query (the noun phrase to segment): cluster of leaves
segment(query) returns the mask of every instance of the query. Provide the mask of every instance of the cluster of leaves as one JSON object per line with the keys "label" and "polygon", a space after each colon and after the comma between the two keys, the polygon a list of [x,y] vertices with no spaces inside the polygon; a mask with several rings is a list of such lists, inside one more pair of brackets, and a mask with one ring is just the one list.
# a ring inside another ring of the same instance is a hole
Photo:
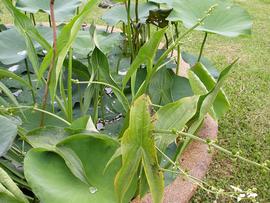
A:
{"label": "cluster of leaves", "polygon": [[[0,49],[5,51],[0,53],[1,68],[0,73],[1,104],[0,129],[0,166],[5,170],[0,170],[0,200],[8,202],[33,202],[40,201],[45,203],[64,202],[129,202],[137,196],[142,197],[150,190],[154,203],[162,202],[165,184],[176,178],[162,171],[174,169],[168,160],[164,160],[163,154],[168,155],[173,161],[177,160],[190,141],[189,137],[181,140],[177,133],[161,133],[162,130],[184,132],[195,135],[208,113],[217,120],[229,109],[229,103],[221,87],[236,60],[219,74],[210,62],[201,56],[208,34],[214,33],[232,37],[250,33],[251,23],[248,14],[239,7],[220,0],[194,0],[170,1],[154,0],[144,3],[125,1],[108,10],[102,18],[110,27],[122,24],[122,31],[110,33],[98,28],[93,24],[89,27],[82,26],[86,17],[95,7],[97,0],[88,0],[81,11],[77,8],[82,2],[77,0],[61,1],[44,1],[18,0],[15,7],[10,0],[2,0],[5,6],[13,17],[15,26],[0,32]],[[181,40],[194,30],[203,31],[205,36],[199,57],[180,51]],[[39,11],[48,13],[50,27],[35,25],[34,14]],[[178,75],[181,65],[181,54],[183,59],[191,65],[187,78]],[[182,35],[178,30],[181,23],[187,28]],[[160,48],[163,38],[167,39],[165,48]],[[46,88],[49,88],[50,99],[46,100]],[[176,49],[177,59],[169,54]],[[31,12],[30,17],[20,11]],[[54,28],[56,22],[65,22]],[[173,28],[175,33],[170,33]]]}

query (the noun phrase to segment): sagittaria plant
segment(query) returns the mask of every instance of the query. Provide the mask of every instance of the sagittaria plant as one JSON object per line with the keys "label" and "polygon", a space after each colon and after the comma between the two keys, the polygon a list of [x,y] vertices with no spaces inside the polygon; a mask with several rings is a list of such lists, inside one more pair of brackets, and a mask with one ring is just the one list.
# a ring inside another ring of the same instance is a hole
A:
{"label": "sagittaria plant", "polygon": [[[250,33],[251,21],[248,13],[236,5],[220,0],[192,0],[170,1],[154,0],[143,2],[126,0],[120,1],[101,17],[107,25],[107,29],[101,28],[93,23],[89,26],[84,24],[86,17],[92,13],[99,1],[91,0],[83,2],[76,0],[63,1],[57,0],[19,0],[15,1],[3,0],[4,5],[14,19],[14,26],[1,27],[0,40],[1,81],[0,136],[0,198],[1,202],[85,203],[98,203],[129,202],[137,197],[141,198],[150,191],[154,203],[163,202],[164,186],[173,181],[179,171],[175,164],[191,140],[196,138],[208,144],[209,142],[195,136],[208,113],[217,121],[229,107],[228,99],[221,88],[236,60],[219,73],[207,59],[202,56],[207,37],[212,33],[232,37]],[[204,31],[205,35],[198,57],[181,51],[182,40],[195,30]],[[191,65],[187,78],[178,75],[181,69],[181,57]],[[48,24],[39,25],[35,18],[37,12],[48,13]],[[238,158],[268,170],[268,166],[255,163],[235,154]],[[233,155],[227,150],[223,150],[226,154]],[[114,27],[118,28],[113,32]]]}

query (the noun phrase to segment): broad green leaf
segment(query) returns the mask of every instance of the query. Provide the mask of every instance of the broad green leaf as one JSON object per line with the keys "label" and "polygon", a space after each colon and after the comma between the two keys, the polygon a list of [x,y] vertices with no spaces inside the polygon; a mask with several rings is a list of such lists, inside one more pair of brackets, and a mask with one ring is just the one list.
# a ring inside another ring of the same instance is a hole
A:
{"label": "broad green leaf", "polygon": [[[71,19],[74,15],[76,11],[77,7],[81,6],[82,1],[80,0],[56,0],[54,5],[55,15],[56,20],[62,22]],[[16,7],[21,10],[26,12],[33,13],[37,13],[38,11],[42,11],[48,14],[50,14],[50,0],[17,0],[16,3]]]}
{"label": "broad green leaf", "polygon": [[49,126],[42,128],[38,128],[31,131],[27,133],[26,137],[27,141],[31,146],[35,148],[39,148],[54,149],[57,144],[61,141],[65,139],[67,136],[63,128],[57,127],[50,127]]}
{"label": "broad green leaf", "polygon": [[10,90],[1,82],[0,83],[0,89],[10,100],[14,105],[18,107],[19,105],[18,101],[17,100]]}
{"label": "broad green leaf", "polygon": [[84,57],[85,58],[87,58],[87,55],[92,52],[93,52],[94,48],[95,48],[95,44],[93,38],[90,34],[89,31],[80,30],[72,46],[73,50],[74,48],[74,53]]}
{"label": "broad green leaf", "polygon": [[5,201],[8,203],[28,203],[28,201],[22,192],[9,176],[0,166],[0,201],[4,203]]}
{"label": "broad green leaf", "polygon": [[3,2],[6,7],[14,19],[14,23],[19,32],[26,38],[26,34],[40,44],[44,49],[49,50],[50,48],[50,44],[44,39],[33,25],[31,20],[25,15],[15,8],[9,0],[3,0]]}
{"label": "broad green leaf", "polygon": [[[192,117],[191,123],[188,130],[188,133],[193,134],[197,132],[201,125],[206,115],[211,109],[217,96],[229,73],[234,64],[238,61],[237,60],[227,67],[221,72],[219,77],[215,86],[208,94],[201,96],[200,97],[198,104],[198,108],[197,112],[193,118]],[[191,139],[190,138],[186,138],[181,148],[177,157],[179,157],[182,153],[189,143]]]}
{"label": "broad green leaf", "polygon": [[25,42],[23,38],[16,29],[12,29],[13,28],[0,32],[0,49],[2,50],[0,53],[0,61],[4,64],[8,65],[10,64],[14,64],[26,58],[27,54]]}
{"label": "broad green leaf", "polygon": [[[91,65],[97,69],[99,76],[99,80],[102,81],[103,81],[114,87],[113,91],[115,95],[121,103],[126,112],[129,110],[129,102],[125,96],[126,95],[122,94],[118,86],[114,80],[112,78],[110,72],[108,60],[106,56],[97,48],[95,48],[94,52],[93,52],[91,60],[92,64]],[[116,91],[117,88],[120,91]]]}
{"label": "broad green leaf", "polygon": [[39,35],[37,31],[35,29],[32,25],[33,24],[29,25],[29,21],[30,21],[26,16],[21,13],[15,8],[13,7],[12,2],[9,1],[9,0],[5,0],[3,1],[6,7],[14,17],[14,23],[16,27],[16,28],[23,37],[24,37],[26,46],[26,50],[20,52],[18,53],[25,56],[22,57],[26,57],[26,53],[27,54],[34,70],[36,74],[38,73],[38,69],[39,65],[38,57],[35,49],[34,44],[28,32],[27,31],[28,27],[32,30],[34,30],[35,35]]}
{"label": "broad green leaf", "polygon": [[[127,24],[127,13],[125,5],[117,5],[119,6],[115,6],[106,12],[102,17],[102,18],[108,25],[113,26],[119,23],[120,22],[125,22],[123,23]],[[141,3],[139,4],[138,13],[139,14],[138,16],[141,22],[144,23],[146,20],[149,14],[149,11],[158,8],[156,4],[152,3]],[[134,20],[136,15],[135,14],[135,6],[132,2],[131,6],[130,11],[131,9],[131,19]]]}
{"label": "broad green leaf", "polygon": [[[154,59],[159,45],[165,32],[166,32],[166,29],[165,28],[156,32],[151,36],[150,40],[143,45],[139,51],[139,52],[135,59],[128,70],[127,74],[126,75],[123,80],[122,86],[123,90],[126,86],[128,82],[131,77],[141,65],[146,64],[146,65],[153,64]],[[151,73],[152,67],[148,67],[150,73],[146,73],[150,75]]]}
{"label": "broad green leaf", "polygon": [[162,172],[160,172],[158,162],[153,135],[154,126],[152,122],[152,118],[150,112],[150,100],[147,96],[143,95],[135,101],[130,110],[129,125],[128,129],[125,132],[121,140],[122,167],[117,174],[115,181],[115,186],[118,197],[120,202],[123,202],[124,195],[128,190],[134,178],[138,172],[140,163],[142,163],[143,167],[150,190],[152,197],[154,203],[161,203],[163,198],[164,183],[163,176]]}
{"label": "broad green leaf", "polygon": [[164,68],[163,68],[157,72],[152,78],[149,87],[149,93],[151,100],[154,104],[163,105],[165,105],[174,101],[176,101],[184,97],[191,96],[193,95],[193,93],[190,85],[188,79],[176,75],[172,70]]}
{"label": "broad green leaf", "polygon": [[187,78],[179,76],[175,74],[174,73],[173,78],[171,90],[172,97],[173,101],[176,101],[185,97],[193,96],[194,94],[191,87],[189,80]]}
{"label": "broad green leaf", "polygon": [[[40,127],[40,118],[41,112],[35,111],[34,111],[31,109],[27,110],[24,110],[23,112],[25,116],[24,120],[23,118],[22,126],[27,132],[32,131],[32,130]],[[48,115],[46,115],[45,118],[45,122],[47,126],[48,126],[67,127],[67,123],[64,122],[52,116]],[[59,114],[55,113],[55,115],[62,117],[63,117],[63,115],[58,113]],[[19,113],[18,116],[21,116]]]}
{"label": "broad green leaf", "polygon": [[90,132],[95,133],[93,132],[98,132],[90,116],[84,116],[77,119],[78,120],[73,121],[69,127],[65,128],[66,131],[72,134],[76,134],[86,132]]}
{"label": "broad green leaf", "polygon": [[1,203],[22,203],[22,202],[18,200],[7,190],[6,189],[1,183],[0,186],[0,199]]}
{"label": "broad green leaf", "polygon": [[[73,67],[72,71],[75,76],[78,76],[75,78],[79,78],[77,79],[84,81],[89,80],[90,76],[88,69],[88,67],[84,64],[82,60],[80,60],[80,58],[78,59],[73,59],[72,62]],[[66,60],[65,58],[64,65],[67,69],[68,67],[69,59],[67,58]]]}
{"label": "broad green leaf", "polygon": [[227,67],[221,72],[217,82],[213,89],[206,95],[200,97],[201,103],[199,100],[200,105],[199,107],[199,111],[195,118],[195,122],[191,125],[188,131],[189,133],[193,134],[195,133],[202,122],[204,118],[204,117],[209,111],[211,107],[214,103],[215,99],[217,98],[218,94],[230,71],[233,66],[237,61],[234,61],[232,64]]}
{"label": "broad green leaf", "polygon": [[[190,83],[192,87],[194,94],[198,95],[202,95],[206,94],[210,91],[215,87],[216,81],[211,75],[208,71],[201,63],[197,63],[189,70],[188,74],[190,79]],[[215,115],[217,119],[219,118],[226,113],[226,111],[230,108],[230,104],[223,90],[221,89],[217,95],[215,100],[213,104],[214,115]]]}
{"label": "broad green leaf", "polygon": [[0,78],[6,77],[11,78],[17,81],[23,85],[29,87],[27,88],[31,88],[31,87],[28,82],[27,82],[22,78],[18,76],[12,72],[4,69],[0,67]]}
{"label": "broad green leaf", "polygon": [[[186,126],[189,120],[194,116],[197,111],[197,105],[199,100],[199,96],[194,96],[192,97],[187,97],[179,100],[173,103],[167,104],[168,105],[162,107],[157,111],[156,116],[155,116],[157,120],[155,124],[155,129],[160,130],[171,130],[176,129],[174,130],[182,131]],[[156,136],[156,143],[159,148],[163,151],[165,152],[165,151],[169,144],[173,143],[177,137],[177,135],[161,134],[155,134]]]}
{"label": "broad green leaf", "polygon": [[84,169],[80,160],[74,152],[68,148],[64,147],[57,147],[57,144],[64,140],[67,136],[63,128],[53,127],[46,127],[37,129],[34,130],[29,132],[26,137],[27,141],[32,147],[37,148],[42,148],[56,153],[64,159],[66,164],[72,173],[78,178],[82,181],[88,184],[85,173]]}
{"label": "broad green leaf", "polygon": [[233,4],[229,1],[215,0],[180,0],[178,1],[174,0],[172,4],[173,10],[170,15],[167,19],[171,21],[182,21],[185,27],[190,28],[196,24],[198,20],[204,17],[206,13],[211,7],[216,6],[213,11],[203,22],[203,24],[194,29],[198,30],[218,34],[230,37],[235,37],[241,35],[249,35],[251,32],[251,28],[252,24],[251,19],[249,15],[245,10],[238,6]]}
{"label": "broad green leaf", "polygon": [[96,30],[94,34],[94,40],[97,47],[106,55],[107,55],[113,52],[111,51],[117,47],[121,47],[124,43],[124,38],[122,34],[118,32],[109,33],[102,31],[100,31]]}
{"label": "broad green leaf", "polygon": [[[200,62],[211,74],[216,80],[219,76],[219,72],[214,64],[208,59],[202,56]],[[194,55],[190,53],[184,51],[180,53],[184,61],[190,65],[190,67],[192,67],[197,63],[198,59],[198,55]]]}
{"label": "broad green leaf", "polygon": [[[14,64],[19,62],[26,58],[29,54],[28,53],[27,48],[24,37],[22,36],[18,30],[13,27],[4,31],[0,32],[0,49],[5,51],[0,52],[0,60],[4,65]],[[51,43],[52,39],[52,33],[50,28],[40,26],[42,27],[36,27],[36,29],[44,38],[44,40],[46,40]],[[33,45],[35,49],[39,49],[40,45],[35,41],[34,40]]]}
{"label": "broad green leaf", "polygon": [[[90,0],[84,7],[81,13],[74,17],[69,23],[65,25],[61,31],[61,32],[57,39],[57,55],[54,57],[58,60],[56,60],[56,64],[54,68],[52,73],[52,77],[50,83],[50,92],[52,100],[53,102],[54,100],[56,91],[59,78],[65,58],[70,48],[74,42],[83,22],[89,13],[93,8],[97,2],[97,0]],[[39,78],[40,79],[45,71],[49,66],[50,65],[53,54],[53,52],[52,47],[44,59],[42,63],[38,74]]]}
{"label": "broad green leaf", "polygon": [[[160,70],[152,77],[149,87],[149,93],[151,100],[154,104],[163,105],[170,103],[173,101],[171,92],[173,76],[174,74],[172,71],[165,68],[164,68]],[[183,87],[178,87],[181,88]]]}
{"label": "broad green leaf", "polygon": [[30,38],[34,40],[39,43],[42,47],[48,51],[50,48],[50,44],[44,39],[33,25],[31,20],[25,15],[15,8],[10,0],[4,0],[2,1],[5,6],[14,19],[14,23],[16,27],[22,36],[25,38],[28,50],[26,51],[30,51],[30,41],[29,43]]}
{"label": "broad green leaf", "polygon": [[7,118],[1,115],[0,116],[0,152],[0,157],[4,155],[10,148],[12,146],[13,142],[15,139],[17,135],[17,126],[14,122]]}
{"label": "broad green leaf", "polygon": [[[33,191],[43,203],[78,203],[78,199],[80,203],[118,203],[116,197],[114,190],[114,179],[116,174],[120,167],[120,158],[112,162],[104,173],[104,170],[108,162],[119,146],[118,142],[104,135],[90,134],[82,134],[70,137],[58,145],[72,150],[80,159],[85,169],[88,181],[90,182],[92,186],[86,185],[74,176],[67,167],[63,159],[56,154],[39,148],[30,150],[27,154],[25,160],[25,175]],[[130,201],[134,192],[134,191],[127,195],[126,203]]]}

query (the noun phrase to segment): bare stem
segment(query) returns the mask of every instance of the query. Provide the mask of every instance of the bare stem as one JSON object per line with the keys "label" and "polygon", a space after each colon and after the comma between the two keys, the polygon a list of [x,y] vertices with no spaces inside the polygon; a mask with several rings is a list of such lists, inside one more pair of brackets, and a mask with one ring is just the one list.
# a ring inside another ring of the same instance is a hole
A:
{"label": "bare stem", "polygon": [[206,41],[208,34],[209,33],[205,32],[205,35],[201,46],[199,56],[197,62],[200,62],[202,55],[203,51]]}
{"label": "bare stem", "polygon": [[216,144],[211,141],[201,138],[192,134],[187,133],[179,131],[161,130],[155,130],[154,133],[169,134],[175,134],[179,136],[185,136],[197,141],[207,144],[207,145],[216,149],[228,155],[243,161],[253,165],[264,169],[268,171],[270,171],[270,168],[267,167],[262,164],[258,163],[243,157],[238,154],[234,154],[234,153]]}
{"label": "bare stem", "polygon": [[[47,101],[49,89],[49,85],[51,78],[52,72],[54,67],[56,54],[57,50],[57,35],[56,24],[54,12],[54,0],[50,0],[50,13],[52,25],[53,33],[53,54],[50,66],[48,73],[47,79],[45,87],[45,90],[42,102],[42,110],[45,110],[46,108]],[[42,127],[44,126],[45,114],[43,113],[42,112],[41,117],[40,127]]]}
{"label": "bare stem", "polygon": [[26,71],[27,69],[27,74],[29,82],[31,89],[32,98],[34,105],[36,103],[35,94],[33,87],[30,73],[29,66],[27,60],[28,59],[23,60],[25,61]]}

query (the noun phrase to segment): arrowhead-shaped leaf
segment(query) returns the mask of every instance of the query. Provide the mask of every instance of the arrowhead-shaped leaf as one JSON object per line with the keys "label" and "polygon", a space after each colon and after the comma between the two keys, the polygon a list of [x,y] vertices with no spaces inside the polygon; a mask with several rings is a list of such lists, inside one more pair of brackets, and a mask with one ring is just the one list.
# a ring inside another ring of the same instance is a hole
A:
{"label": "arrowhead-shaped leaf", "polygon": [[[197,63],[190,69],[188,75],[189,75],[190,83],[192,87],[194,94],[198,95],[202,95],[206,94],[214,88],[216,84],[216,80],[213,77],[208,71],[201,63]],[[226,111],[230,108],[230,104],[223,90],[221,89],[218,93],[214,101],[213,106],[214,115],[211,115],[217,118],[219,118],[226,113]]]}
{"label": "arrowhead-shaped leaf", "polygon": [[[190,119],[194,116],[197,111],[197,107],[199,99],[199,96],[195,96],[191,97],[187,97],[162,107],[157,111],[156,115],[157,121],[155,125],[155,129],[160,130],[183,130]],[[178,135],[162,134],[155,134],[156,136],[156,143],[159,148],[160,149],[165,152],[165,151],[169,144],[170,144],[176,140],[177,136]]]}
{"label": "arrowhead-shaped leaf", "polygon": [[142,164],[154,203],[161,203],[163,198],[164,183],[163,176],[159,169],[157,155],[155,147],[154,138],[152,132],[154,128],[150,111],[150,100],[147,96],[143,95],[137,99],[132,106],[130,112],[129,123],[129,127],[125,132],[121,140],[122,166],[116,177],[115,182],[115,186],[117,194],[119,198],[120,202],[123,202],[124,195],[128,190],[133,180],[139,172],[139,168],[140,164]]}

